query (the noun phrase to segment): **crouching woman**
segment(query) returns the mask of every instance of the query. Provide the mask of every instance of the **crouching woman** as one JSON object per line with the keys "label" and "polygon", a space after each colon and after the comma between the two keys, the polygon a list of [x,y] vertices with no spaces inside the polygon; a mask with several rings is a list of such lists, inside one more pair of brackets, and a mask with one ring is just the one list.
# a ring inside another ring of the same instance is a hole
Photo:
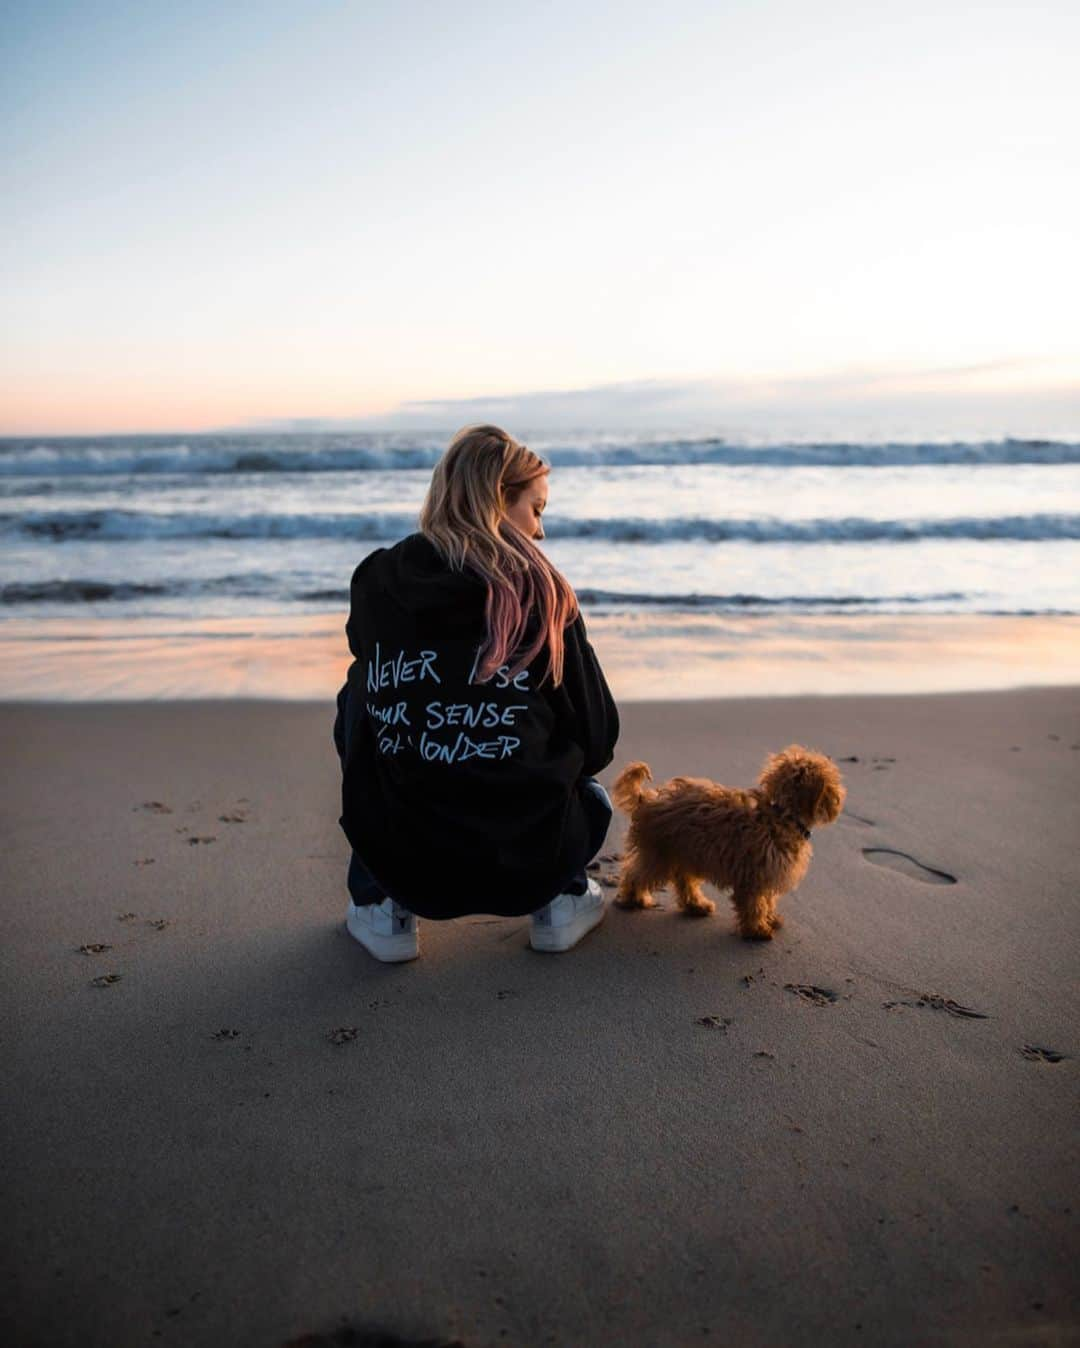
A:
{"label": "crouching woman", "polygon": [[367,556],[353,571],[346,635],[353,660],[338,698],[333,735],[342,766],[342,828],[352,848],[346,928],[376,959],[411,960],[419,954],[418,918],[445,920],[472,914],[531,915],[530,944],[545,952],[569,950],[602,920],[606,900],[585,868],[602,848],[613,813],[607,792],[594,776],[611,763],[619,732],[619,714],[592,646],[572,587],[540,550],[550,467],[499,427],[479,424],[459,431],[435,467],[416,532]]}

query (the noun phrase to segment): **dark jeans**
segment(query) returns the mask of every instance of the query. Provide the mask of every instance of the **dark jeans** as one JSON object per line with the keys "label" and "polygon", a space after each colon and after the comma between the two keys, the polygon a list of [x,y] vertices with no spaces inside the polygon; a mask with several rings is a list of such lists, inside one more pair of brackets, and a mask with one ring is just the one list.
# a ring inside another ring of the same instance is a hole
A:
{"label": "dark jeans", "polygon": [[[587,789],[583,797],[590,828],[589,852],[585,864],[592,860],[603,846],[613,814],[613,806],[606,790],[596,778],[585,778]],[[376,882],[356,852],[353,850],[347,874],[347,887],[352,900],[357,906],[381,902],[387,895]],[[583,895],[588,889],[586,869],[584,865],[566,886],[566,892]]]}

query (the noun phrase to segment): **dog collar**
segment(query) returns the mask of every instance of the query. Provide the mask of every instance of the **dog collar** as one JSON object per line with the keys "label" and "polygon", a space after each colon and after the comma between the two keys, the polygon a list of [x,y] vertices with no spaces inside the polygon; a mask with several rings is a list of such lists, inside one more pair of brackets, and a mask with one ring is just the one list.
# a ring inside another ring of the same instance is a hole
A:
{"label": "dog collar", "polygon": [[771,801],[765,799],[764,803],[777,814],[796,828],[805,840],[811,839],[811,831],[805,827],[803,823],[797,819],[782,807]]}

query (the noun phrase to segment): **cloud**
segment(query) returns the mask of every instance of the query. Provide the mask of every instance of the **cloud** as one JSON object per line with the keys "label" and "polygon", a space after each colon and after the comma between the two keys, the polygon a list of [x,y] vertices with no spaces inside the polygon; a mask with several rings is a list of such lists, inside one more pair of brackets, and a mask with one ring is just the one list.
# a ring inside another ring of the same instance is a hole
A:
{"label": "cloud", "polygon": [[608,431],[644,434],[660,432],[719,435],[731,438],[866,439],[948,436],[977,439],[1011,435],[1074,436],[1080,433],[1080,376],[1032,385],[1043,363],[1020,357],[955,366],[850,367],[801,375],[679,380],[647,379],[599,384],[577,389],[549,389],[448,399],[407,400],[388,413],[351,419],[303,418],[259,422],[258,429],[282,431],[412,430],[450,433],[471,422],[494,422],[523,437],[536,432]]}
{"label": "cloud", "polygon": [[1013,411],[1024,419],[1053,404],[1071,409],[1074,427],[1080,419],[1080,378],[1056,387],[1025,388],[1019,381],[1037,372],[1038,362],[1024,357],[956,366],[875,368],[859,367],[794,376],[678,381],[648,380],[603,384],[572,390],[545,390],[458,399],[408,401],[377,421],[389,428],[451,428],[481,420],[549,430],[583,428],[650,430],[708,429],[714,433],[740,429],[768,434],[771,428],[785,435],[801,425],[820,426],[825,419],[844,435],[844,427],[886,415],[894,420],[910,413],[931,429],[935,419],[954,424],[990,409],[997,420]]}

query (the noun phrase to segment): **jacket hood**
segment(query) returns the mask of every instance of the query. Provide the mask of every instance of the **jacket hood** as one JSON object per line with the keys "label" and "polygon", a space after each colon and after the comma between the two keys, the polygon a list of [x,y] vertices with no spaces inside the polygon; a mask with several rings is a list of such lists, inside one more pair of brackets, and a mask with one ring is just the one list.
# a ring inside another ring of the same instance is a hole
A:
{"label": "jacket hood", "polygon": [[416,532],[407,536],[392,547],[379,550],[368,559],[372,566],[368,580],[381,591],[383,596],[407,614],[425,621],[437,615],[442,629],[455,625],[455,619],[464,626],[474,626],[478,617],[483,615],[487,597],[487,585],[476,573],[467,568],[460,572],[449,568],[436,547],[423,533]]}

